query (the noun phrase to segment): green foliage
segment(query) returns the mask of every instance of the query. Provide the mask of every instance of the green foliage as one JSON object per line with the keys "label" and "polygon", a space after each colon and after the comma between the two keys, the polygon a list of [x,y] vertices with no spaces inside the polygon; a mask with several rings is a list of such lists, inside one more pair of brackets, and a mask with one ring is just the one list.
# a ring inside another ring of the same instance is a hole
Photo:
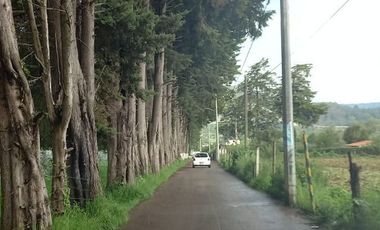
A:
{"label": "green foliage", "polygon": [[[282,98],[282,87],[274,79],[274,73],[269,71],[268,60],[262,59],[261,61],[252,66],[247,75],[248,107],[248,119],[249,135],[253,143],[259,144],[261,142],[271,142],[281,137]],[[306,64],[294,66],[292,70],[293,84],[294,117],[295,122],[303,126],[310,126],[318,121],[319,117],[326,112],[327,108],[325,104],[312,103],[315,92],[311,90],[308,78],[310,77],[311,65]],[[244,82],[242,82],[228,99],[223,114],[227,124],[222,124],[220,132],[229,137],[234,137],[234,125],[237,124],[238,131],[244,130],[244,108],[245,104],[244,95]],[[298,138],[300,146],[302,150],[302,141],[300,134]]]}
{"label": "green foliage", "polygon": [[343,146],[342,133],[342,132],[333,127],[327,127],[329,128],[323,130],[319,133],[315,134],[309,138],[309,142],[314,144],[316,148],[331,148]]}
{"label": "green foliage", "polygon": [[[276,111],[276,106],[275,104],[277,93],[279,89],[277,84],[274,80],[274,73],[269,71],[269,64],[268,59],[262,59],[261,61],[253,65],[247,75],[247,85],[248,105],[249,129],[251,138],[259,142],[263,140],[266,141],[271,141],[271,135],[278,124],[279,117]],[[244,94],[236,99],[240,101],[240,103],[242,112],[244,112]],[[238,92],[243,93],[244,91],[244,82],[238,86]]]}
{"label": "green foliage", "polygon": [[[322,103],[313,103],[312,100],[315,96],[316,92],[311,90],[310,83],[312,64],[303,64],[301,65],[292,66],[293,95],[293,101],[294,121],[299,124],[303,126],[308,127],[318,122],[320,116],[326,113],[328,108],[326,104]],[[280,99],[277,103],[279,111],[282,111],[282,102]],[[279,99],[283,98],[281,94],[282,94],[282,89],[279,92]]]}
{"label": "green foliage", "polygon": [[[165,181],[176,171],[187,163],[186,161],[178,161],[163,169],[158,175],[148,175],[138,179],[134,185],[130,186],[117,186],[105,189],[105,194],[99,197],[94,201],[88,204],[84,210],[77,207],[67,208],[63,216],[58,216],[53,219],[53,229],[61,230],[82,229],[104,230],[105,229],[116,229],[126,221],[129,211],[139,203],[152,196],[154,191],[159,185]],[[103,187],[106,180],[106,166],[104,163],[100,168],[101,177],[103,185]]]}
{"label": "green foliage", "polygon": [[352,143],[364,140],[368,140],[370,136],[374,131],[372,128],[364,126],[365,125],[354,125],[349,127],[344,131],[343,138],[346,143]]}
{"label": "green foliage", "polygon": [[320,125],[352,125],[358,123],[363,123],[371,121],[380,121],[380,109],[377,104],[361,105],[363,106],[351,105],[353,106],[334,103],[327,103],[328,109],[327,114],[321,116],[320,121],[317,123]]}
{"label": "green foliage", "polygon": [[192,1],[184,1],[175,8],[179,12],[186,12],[183,25],[177,33],[177,39],[174,44],[173,48],[176,52],[184,55],[188,58],[185,65],[178,63],[176,64],[186,68],[177,69],[173,68],[173,72],[177,79],[179,101],[185,115],[188,119],[193,141],[196,141],[199,130],[202,126],[215,119],[215,112],[205,109],[208,108],[214,108],[215,98],[218,98],[220,109],[224,107],[224,102],[228,96],[228,87],[234,79],[234,75],[238,73],[238,67],[236,61],[236,55],[240,48],[239,46],[247,36],[258,37],[261,33],[261,31],[272,14],[272,12],[265,10],[265,1],[258,0],[252,1],[244,0],[232,1],[218,1],[212,0],[204,1],[194,0]]}
{"label": "green foliage", "polygon": [[[342,187],[332,186],[328,184],[329,177],[324,172],[325,168],[312,165],[314,193],[317,207],[315,212],[313,213],[310,201],[305,167],[303,161],[303,155],[297,158],[297,206],[306,212],[313,215],[316,219],[322,225],[324,229],[357,229],[353,218],[352,209],[353,202],[351,198],[351,193]],[[253,174],[253,165],[255,165],[255,159],[251,154],[252,150],[245,150],[240,147],[229,148],[229,154],[220,159],[222,167],[236,175],[249,185],[254,188],[264,191],[277,198],[286,201],[287,197],[284,188],[285,181],[283,171],[283,161],[277,160],[276,173],[272,174],[272,165],[271,158],[268,152],[263,152],[261,160],[260,174],[256,178]],[[363,199],[358,201],[360,205],[360,229],[375,229],[379,224],[379,214],[376,210],[378,208],[376,204],[380,201],[379,191],[371,192],[366,191],[366,195]]]}
{"label": "green foliage", "polygon": [[[154,50],[157,45],[157,35],[155,31],[156,26],[160,18],[145,7],[140,1],[130,0],[127,1],[117,0],[101,2],[99,10],[103,13],[97,17],[96,24],[96,29],[95,33],[97,34],[96,47],[97,59],[102,59],[104,64],[112,68],[116,63],[117,67],[122,89],[130,93],[135,93],[139,79],[138,70],[138,63],[143,60],[141,54],[150,50]],[[105,67],[97,65],[99,69]]]}
{"label": "green foliage", "polygon": [[117,131],[113,129],[106,125],[105,121],[101,122],[96,122],[97,136],[98,149],[106,152],[107,148],[107,140],[109,136],[109,135],[117,133],[115,132]]}

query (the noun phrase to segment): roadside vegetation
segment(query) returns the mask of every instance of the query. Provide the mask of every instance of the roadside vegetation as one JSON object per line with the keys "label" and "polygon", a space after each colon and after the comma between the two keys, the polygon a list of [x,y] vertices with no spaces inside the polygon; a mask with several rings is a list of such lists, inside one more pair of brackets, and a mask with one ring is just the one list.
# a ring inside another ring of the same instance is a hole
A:
{"label": "roadside vegetation", "polygon": [[120,185],[115,185],[110,188],[106,188],[107,166],[106,162],[102,162],[100,165],[100,173],[104,194],[98,197],[83,209],[77,206],[71,206],[67,203],[66,211],[64,215],[54,217],[53,222],[53,229],[61,230],[84,229],[99,230],[116,229],[125,223],[128,219],[129,213],[136,205],[152,196],[156,188],[169,179],[170,176],[188,163],[188,161],[182,160],[178,160],[162,169],[159,174],[150,174],[137,178],[134,184],[126,186]]}
{"label": "roadside vegetation", "polygon": [[[103,159],[99,163],[100,180],[103,190],[103,194],[99,196],[93,201],[88,203],[85,208],[81,208],[77,205],[70,205],[70,199],[65,200],[65,214],[53,217],[53,229],[61,230],[84,229],[98,230],[117,229],[128,221],[129,213],[135,206],[152,196],[154,192],[161,184],[165,182],[178,170],[185,166],[189,160],[177,160],[165,167],[157,174],[149,174],[136,178],[135,183],[126,186],[122,184],[107,187],[107,161]],[[44,153],[42,158],[45,174],[45,179],[48,192],[51,192],[51,177],[48,172],[51,172],[51,159]],[[70,192],[67,186],[65,191]],[[104,154],[99,155],[104,157]]]}
{"label": "roadside vegetation", "polygon": [[[358,106],[352,105],[352,109],[348,105],[344,117],[337,115],[334,104],[313,102],[316,92],[311,89],[309,80],[311,76],[312,64],[303,64],[292,67],[295,148],[296,152],[297,207],[303,210],[319,224],[328,229],[380,229],[380,219],[379,207],[380,199],[380,138],[380,122],[376,116],[368,116],[375,113],[378,109],[374,103],[371,107],[360,110]],[[278,77],[270,70],[266,58],[254,64],[245,76],[246,81],[241,83],[235,88],[225,106],[220,127],[223,143],[241,143],[234,146],[225,146],[226,151],[222,151],[221,164],[224,168],[237,176],[250,186],[268,193],[274,197],[287,203],[289,198],[284,173],[284,161],[282,139],[282,92]],[[311,180],[313,184],[315,205],[311,203],[309,188],[309,184],[304,153],[304,133],[308,135],[308,148],[310,155]],[[326,126],[326,118],[330,126]],[[362,110],[366,112],[359,116]]]}
{"label": "roadside vegetation", "polygon": [[[328,229],[377,229],[380,225],[380,213],[378,212],[380,200],[380,169],[378,166],[380,163],[380,155],[358,154],[353,156],[354,160],[362,169],[360,173],[361,185],[361,199],[351,199],[350,176],[348,158],[346,154],[324,153],[313,152],[311,155],[311,162],[312,178],[316,207],[314,212],[311,204],[307,181],[304,155],[298,152],[296,156],[297,167],[297,207],[303,210],[314,219],[317,223],[322,225]],[[221,164],[225,169],[237,176],[250,186],[256,189],[267,192],[275,198],[286,202],[287,198],[284,187],[283,153],[277,153],[277,161],[275,165],[275,173],[273,170],[273,160],[271,147],[261,149],[259,174],[255,175],[255,166],[256,160],[255,151],[251,150],[246,150],[242,147],[228,147],[228,154],[223,156]],[[355,217],[354,212],[354,205],[358,205],[360,211]]]}

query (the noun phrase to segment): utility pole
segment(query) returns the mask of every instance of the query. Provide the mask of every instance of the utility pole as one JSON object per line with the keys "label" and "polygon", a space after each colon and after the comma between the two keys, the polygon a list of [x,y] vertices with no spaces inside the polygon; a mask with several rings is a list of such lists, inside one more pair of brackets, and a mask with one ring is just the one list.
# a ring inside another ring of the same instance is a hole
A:
{"label": "utility pole", "polygon": [[215,99],[215,106],[216,122],[216,156],[215,156],[217,161],[219,161],[219,134],[218,117],[218,109],[217,96]]}
{"label": "utility pole", "polygon": [[211,146],[210,139],[211,141],[210,135],[211,137],[210,130],[210,125],[209,124],[207,125],[208,131],[208,152],[209,154],[211,150]]}
{"label": "utility pole", "polygon": [[235,121],[235,141],[239,140],[238,139],[238,134],[237,121]]}
{"label": "utility pole", "polygon": [[296,202],[296,178],[295,155],[294,138],[293,115],[293,102],[292,87],[291,68],[289,32],[289,13],[288,9],[289,7],[288,0],[281,0],[281,29],[282,63],[282,71],[283,105],[283,131],[284,153],[284,167],[286,179],[286,187],[288,195],[288,202],[290,206],[295,206]]}
{"label": "utility pole", "polygon": [[245,105],[244,110],[245,127],[244,144],[244,148],[247,148],[248,134],[248,96],[247,75],[245,75],[244,78],[244,101]]}
{"label": "utility pole", "polygon": [[202,134],[200,135],[199,146],[199,151],[202,152]]}

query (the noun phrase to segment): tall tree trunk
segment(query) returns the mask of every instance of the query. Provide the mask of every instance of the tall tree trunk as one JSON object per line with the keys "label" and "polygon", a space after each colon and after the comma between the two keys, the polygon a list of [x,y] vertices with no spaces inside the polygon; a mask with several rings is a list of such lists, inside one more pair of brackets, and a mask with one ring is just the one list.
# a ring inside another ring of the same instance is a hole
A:
{"label": "tall tree trunk", "polygon": [[179,132],[180,136],[179,138],[180,142],[179,147],[179,153],[181,153],[188,152],[187,147],[188,136],[187,127],[185,119],[183,115],[183,113],[181,113],[179,120]]}
{"label": "tall tree trunk", "polygon": [[169,161],[169,145],[170,141],[168,138],[168,131],[169,127],[167,125],[168,114],[167,107],[167,87],[165,84],[163,87],[162,107],[163,108],[162,115],[162,122],[163,126],[162,131],[162,146],[161,148],[163,152],[162,157],[163,157],[162,162],[163,160],[163,165],[166,165]]}
{"label": "tall tree trunk", "polygon": [[127,150],[126,154],[127,160],[127,166],[126,164],[127,172],[126,171],[127,178],[127,183],[129,184],[133,184],[135,180],[136,172],[136,160],[137,154],[136,129],[136,98],[134,94],[133,94],[128,97],[128,113],[127,134]]}
{"label": "tall tree trunk", "polygon": [[174,101],[173,109],[173,115],[172,119],[173,125],[172,129],[173,141],[173,145],[172,150],[175,157],[179,154],[178,149],[178,136],[179,118],[178,103],[177,98],[178,92],[178,88],[176,87],[173,91],[173,103]]}
{"label": "tall tree trunk", "polygon": [[168,147],[167,145],[169,157],[168,161],[169,163],[173,162],[174,158],[173,143],[172,144],[173,139],[172,132],[173,127],[172,126],[172,113],[173,115],[172,106],[172,84],[170,81],[167,85],[167,117],[165,129],[167,129],[167,133]]}
{"label": "tall tree trunk", "polygon": [[123,104],[120,109],[117,120],[117,131],[116,140],[112,140],[117,143],[116,149],[113,153],[111,158],[112,162],[111,164],[114,169],[112,172],[109,172],[110,177],[108,183],[109,185],[118,184],[130,184],[134,183],[136,174],[136,156],[138,149],[137,143],[136,124],[136,98],[133,94],[127,98],[123,100]]}
{"label": "tall tree trunk", "polygon": [[[116,180],[116,168],[118,152],[118,142],[120,139],[120,133],[118,127],[119,121],[119,117],[121,112],[122,104],[120,97],[112,96],[106,100],[106,109],[108,112],[107,118],[108,126],[111,130],[111,132],[108,137],[107,142],[108,165],[107,172],[107,187],[111,186]],[[119,92],[120,89],[119,84],[119,80],[117,76],[115,76],[112,81],[115,92]]]}
{"label": "tall tree trunk", "polygon": [[39,156],[40,154],[40,144],[38,124],[40,118],[40,114],[35,114],[32,96],[28,83],[22,68],[17,43],[13,19],[11,1],[7,0],[0,0],[0,118],[0,149],[1,189],[2,208],[1,215],[1,229],[5,230],[16,229],[51,229],[51,216],[47,192]]}
{"label": "tall tree trunk", "polygon": [[[86,201],[94,199],[97,195],[101,193],[101,188],[99,175],[97,142],[94,110],[95,90],[94,81],[95,77],[94,68],[94,1],[85,0],[81,2],[81,23],[77,23],[77,27],[81,30],[74,33],[72,39],[76,40],[75,34],[80,34],[78,45],[75,43],[72,48],[73,58],[73,72],[75,76],[73,90],[73,109],[69,129],[69,143],[73,150],[70,154],[69,183],[71,191],[71,199],[72,203],[77,203],[83,207],[86,203]],[[78,48],[80,51],[80,57],[78,54]]]}
{"label": "tall tree trunk", "polygon": [[[54,71],[53,79],[47,76],[43,77],[44,83],[45,98],[48,110],[49,118],[53,128],[53,167],[52,190],[51,200],[53,212],[59,214],[64,213],[64,205],[65,195],[64,191],[66,183],[66,157],[67,153],[66,146],[66,134],[71,115],[72,109],[72,47],[74,43],[72,40],[74,24],[71,20],[73,16],[73,7],[70,1],[66,0],[61,2],[56,0],[50,2],[52,8],[61,9],[61,11],[52,11],[49,15],[52,19],[51,32],[53,40],[52,42],[54,49],[51,53],[53,57]],[[43,49],[46,59],[49,54],[46,50],[48,46],[47,42],[42,42],[47,46]],[[43,69],[50,69],[49,63],[45,62]],[[43,30],[42,35],[49,34]],[[55,105],[53,110],[53,105]]]}
{"label": "tall tree trunk", "polygon": [[127,174],[126,176],[127,170],[126,171],[127,160],[126,156],[127,148],[127,132],[128,106],[127,101],[125,98],[122,103],[122,106],[120,112],[118,116],[118,132],[117,149],[115,159],[116,157],[116,176],[115,181],[112,182],[112,184],[118,183],[122,183],[125,184],[127,180]]}
{"label": "tall tree trunk", "polygon": [[[137,100],[137,132],[138,150],[140,162],[138,167],[140,168],[140,172],[143,174],[147,174],[150,170],[149,158],[148,153],[147,143],[146,108],[146,104],[144,100],[145,99],[139,98]],[[143,61],[139,64],[140,70],[140,78],[141,78],[138,84],[138,90],[143,92],[145,91],[146,83],[146,65],[145,61]],[[145,54],[142,56],[144,57],[147,55]]]}
{"label": "tall tree trunk", "polygon": [[161,49],[161,51],[155,55],[155,65],[154,88],[155,92],[153,104],[152,118],[149,129],[149,155],[151,160],[152,168],[153,173],[158,173],[160,169],[160,165],[162,165],[162,152],[160,152],[160,148],[162,137],[162,89],[163,83],[164,53],[164,49]]}
{"label": "tall tree trunk", "polygon": [[[53,129],[53,166],[52,205],[54,213],[62,213],[64,209],[65,164],[66,154],[66,134],[69,121],[71,116],[72,104],[72,79],[71,68],[72,64],[71,59],[71,47],[73,43],[71,39],[72,28],[73,24],[70,21],[73,9],[71,4],[67,1],[60,2],[58,1],[50,1],[49,8],[60,9],[67,14],[62,14],[58,11],[50,11],[49,15],[50,19],[50,30],[47,9],[47,0],[43,0],[38,4],[33,3],[33,0],[28,0],[28,16],[32,34],[34,49],[38,60],[41,65],[45,99],[49,120]],[[34,8],[37,4],[40,11],[41,25],[39,30],[37,26]],[[54,80],[52,80],[51,61],[51,55],[53,64]],[[51,44],[49,44],[49,32],[52,38]],[[52,54],[50,52],[50,46],[54,48]]]}
{"label": "tall tree trunk", "polygon": [[[163,144],[163,133],[162,112],[163,108],[162,106],[163,84],[164,71],[165,59],[165,48],[161,47],[155,55],[154,62],[155,60],[154,83],[154,88],[155,94],[153,104],[152,117],[151,122],[149,126],[149,146],[148,150],[149,154],[152,164],[152,171],[155,173],[159,172],[160,169],[165,163]],[[153,3],[156,11],[158,15],[164,15],[166,12],[166,0],[160,0]]]}

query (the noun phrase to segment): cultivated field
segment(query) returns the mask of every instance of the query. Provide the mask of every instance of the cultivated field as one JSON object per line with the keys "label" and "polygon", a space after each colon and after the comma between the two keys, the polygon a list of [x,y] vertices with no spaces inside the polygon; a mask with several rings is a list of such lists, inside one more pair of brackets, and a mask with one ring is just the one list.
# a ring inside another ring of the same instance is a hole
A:
{"label": "cultivated field", "polygon": [[[339,155],[337,156],[328,156],[311,158],[315,168],[316,167],[322,169],[321,172],[328,178],[327,182],[330,186],[334,186],[341,187],[350,192],[349,164],[347,155]],[[361,168],[360,176],[361,182],[362,191],[364,192],[370,190],[376,190],[380,191],[380,156],[367,155],[365,156],[353,155],[353,162],[357,163]]]}

